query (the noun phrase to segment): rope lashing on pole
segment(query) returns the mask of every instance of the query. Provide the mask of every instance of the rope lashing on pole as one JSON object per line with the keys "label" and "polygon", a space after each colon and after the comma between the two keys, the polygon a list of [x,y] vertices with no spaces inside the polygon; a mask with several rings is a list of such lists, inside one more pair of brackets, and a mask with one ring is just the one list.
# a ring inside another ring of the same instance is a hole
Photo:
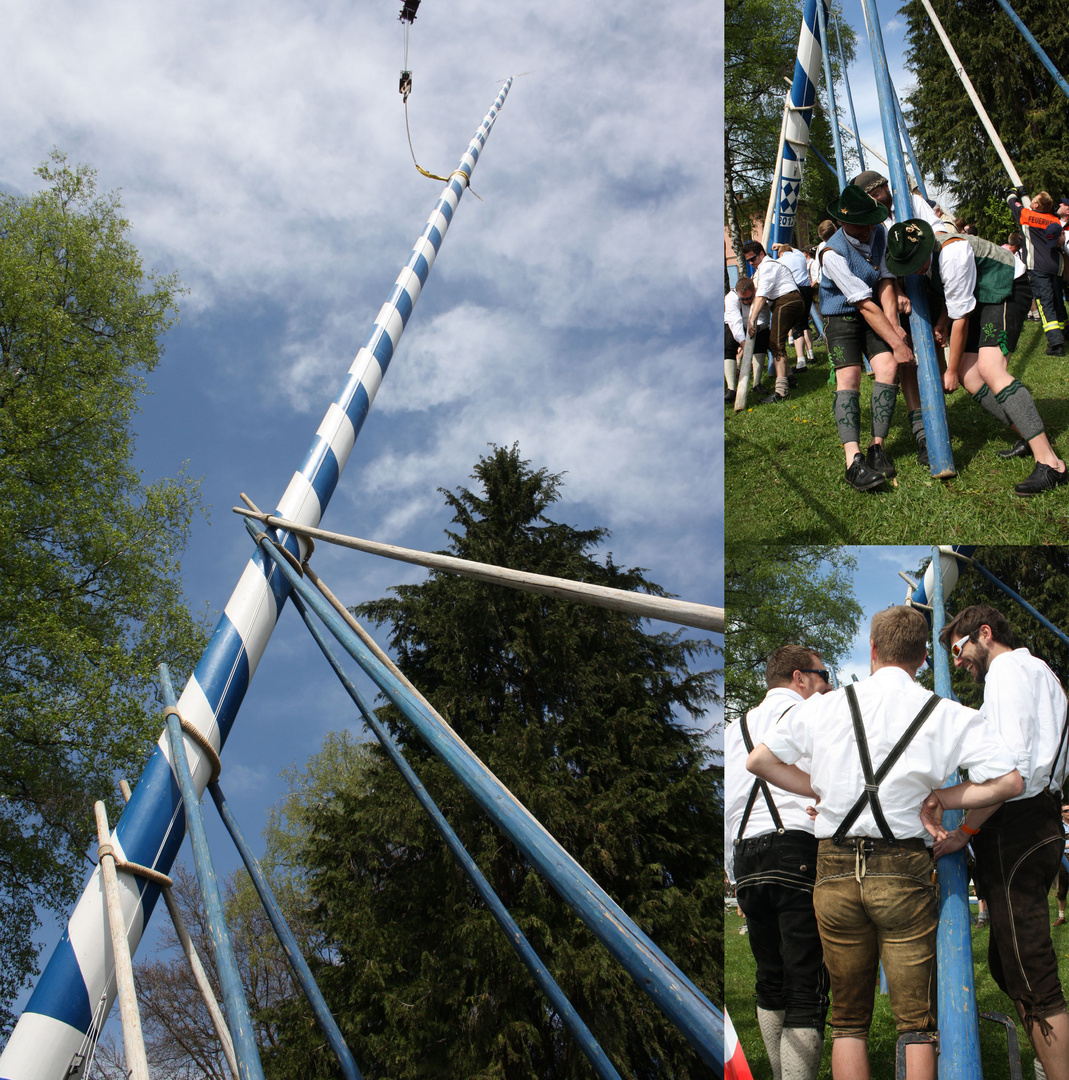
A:
{"label": "rope lashing on pole", "polygon": [[[956,475],[947,423],[943,387],[936,352],[925,286],[917,275],[909,275],[904,282],[911,305],[910,322],[913,349],[917,364],[923,421],[929,454],[931,476],[945,480]],[[891,189],[895,207],[896,220],[903,221],[912,216],[911,197],[903,159],[887,59],[874,0],[863,0],[866,24],[869,36],[886,151],[888,156]]]}
{"label": "rope lashing on pole", "polygon": [[[1023,187],[1022,181],[983,105],[939,18],[929,0],[920,0],[928,14],[950,60],[954,71],[958,76],[993,146],[1015,187]],[[1025,205],[1030,205],[1026,196],[1022,201]]]}
{"label": "rope lashing on pole", "polygon": [[523,591],[572,600],[644,617],[658,619],[719,633],[724,633],[724,609],[710,606],[529,572],[386,544],[297,524],[287,519],[263,513],[249,502],[249,510],[234,506],[233,513],[258,520],[265,525],[298,535],[348,548]]}
{"label": "rope lashing on pole", "polygon": [[[512,84],[507,79],[439,196],[366,341],[357,354],[275,511],[283,518],[314,526],[321,520],[395,352],[488,137]],[[113,962],[105,941],[102,889],[99,868],[90,879],[0,1058],[0,1076],[7,1080],[63,1080],[94,1022],[102,997],[108,1009],[114,999]],[[258,550],[248,562],[178,703],[178,708],[221,752],[290,589],[272,562]],[[129,859],[165,872],[170,868],[184,838],[185,814],[173,783],[171,739],[165,730],[115,827],[115,837]],[[134,950],[159,897],[159,886],[149,881],[142,889],[120,884],[128,941]],[[198,793],[206,787],[211,769],[199,749],[192,769]],[[303,542],[290,533],[278,537],[283,547],[298,554]]]}
{"label": "rope lashing on pole", "polygon": [[[289,583],[413,727],[494,822],[502,830],[613,955],[711,1067],[723,1070],[723,1016],[698,988],[653,942],[475,755],[451,727],[443,723],[376,659],[360,639],[317,590],[281,559],[275,565]],[[279,546],[259,521],[246,517],[246,527],[259,545],[273,550]]]}

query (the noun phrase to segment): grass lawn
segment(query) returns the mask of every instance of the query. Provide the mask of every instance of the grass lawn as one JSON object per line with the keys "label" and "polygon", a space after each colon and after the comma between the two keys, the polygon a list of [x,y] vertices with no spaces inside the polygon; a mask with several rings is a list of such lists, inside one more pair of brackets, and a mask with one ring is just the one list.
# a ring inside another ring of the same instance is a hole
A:
{"label": "grass lawn", "polygon": [[[768,405],[754,403],[770,391],[771,383],[766,375],[763,394],[751,396],[751,407],[739,413],[726,406],[724,498],[728,542],[839,543],[884,544],[928,542],[1028,544],[1064,542],[1069,533],[1069,485],[1027,499],[1014,494],[1013,486],[1031,473],[1032,458],[1002,461],[995,452],[1011,445],[1017,435],[1002,427],[962,389],[945,398],[957,477],[939,481],[915,461],[916,446],[908,426],[904,401],[899,393],[892,429],[885,445],[899,472],[895,480],[872,492],[857,492],[844,481],[845,462],[834,421],[827,352],[819,341],[815,361],[799,378],[787,402]],[[1069,461],[1069,359],[1047,357],[1039,323],[1029,321],[1010,363],[1010,371],[1029,388],[1057,453]],[[862,450],[869,443],[871,375],[862,380]]]}
{"label": "grass lawn", "polygon": [[[735,908],[729,908],[725,922],[725,989],[726,1007],[745,1053],[755,1080],[770,1080],[772,1074],[757,1025],[754,998],[755,967],[747,936],[739,934],[743,921]],[[873,1080],[893,1080],[896,1034],[887,996],[878,993],[869,1044]],[[987,967],[988,928],[973,926],[972,937],[977,1000],[981,1012],[1014,1013],[1012,1005],[991,980]],[[1009,1076],[1005,1028],[991,1021],[980,1020],[982,1066],[985,1077]],[[1069,986],[1069,924],[1051,930],[1057,955],[1063,987]],[[1033,1052],[1019,1020],[1017,1026],[1024,1077],[1031,1078],[1033,1070]],[[830,1078],[831,1039],[826,1037],[820,1079]],[[1052,890],[1050,904],[1052,924],[1057,912]]]}

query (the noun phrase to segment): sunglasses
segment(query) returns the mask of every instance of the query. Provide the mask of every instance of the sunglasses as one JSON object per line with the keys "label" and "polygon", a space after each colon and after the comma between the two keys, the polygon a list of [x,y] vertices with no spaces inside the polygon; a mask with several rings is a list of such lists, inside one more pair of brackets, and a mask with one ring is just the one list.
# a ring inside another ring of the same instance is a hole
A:
{"label": "sunglasses", "polygon": [[825,683],[830,683],[829,672],[827,669],[797,669],[803,673],[813,673],[819,675]]}
{"label": "sunglasses", "polygon": [[967,635],[952,643],[951,650],[951,655],[956,659],[961,657],[964,646],[970,641],[970,636]]}

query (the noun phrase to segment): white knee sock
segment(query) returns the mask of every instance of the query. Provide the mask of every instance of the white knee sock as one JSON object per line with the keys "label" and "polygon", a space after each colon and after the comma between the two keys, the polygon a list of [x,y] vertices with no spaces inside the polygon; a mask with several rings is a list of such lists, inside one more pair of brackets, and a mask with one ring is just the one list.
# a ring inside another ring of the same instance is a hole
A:
{"label": "white knee sock", "polygon": [[1038,1057],[1034,1060],[1035,1080],[1048,1080],[1044,1069]]}
{"label": "white knee sock", "polygon": [[784,1028],[781,1037],[781,1080],[816,1080],[821,1061],[824,1037],[822,1031],[812,1028]]}
{"label": "white knee sock", "polygon": [[783,1030],[784,1010],[767,1010],[757,1007],[757,1018],[772,1070],[773,1080],[781,1080],[781,1035]]}

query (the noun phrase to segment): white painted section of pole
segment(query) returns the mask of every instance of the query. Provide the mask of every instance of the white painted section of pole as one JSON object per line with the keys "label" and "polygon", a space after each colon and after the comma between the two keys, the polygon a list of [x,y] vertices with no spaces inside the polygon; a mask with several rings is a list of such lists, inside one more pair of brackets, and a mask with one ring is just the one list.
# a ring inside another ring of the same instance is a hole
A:
{"label": "white painted section of pole", "polygon": [[284,518],[235,507],[234,513],[260,520],[265,525],[348,548],[523,591],[576,601],[642,617],[657,619],[720,633],[724,633],[724,609],[665,597],[661,597],[508,568],[386,544],[301,525]]}
{"label": "white painted section of pole", "polygon": [[149,1080],[148,1065],[137,1002],[131,955],[128,945],[127,932],[105,805],[101,800],[94,804],[99,846],[99,863],[103,879],[114,960],[114,967],[123,1031],[124,1047],[129,1080]]}
{"label": "white painted section of pole", "polygon": [[1018,187],[1023,186],[1022,181],[976,92],[941,23],[929,0],[921,0],[942,42],[954,69],[965,89],[997,153],[1014,185]]}

